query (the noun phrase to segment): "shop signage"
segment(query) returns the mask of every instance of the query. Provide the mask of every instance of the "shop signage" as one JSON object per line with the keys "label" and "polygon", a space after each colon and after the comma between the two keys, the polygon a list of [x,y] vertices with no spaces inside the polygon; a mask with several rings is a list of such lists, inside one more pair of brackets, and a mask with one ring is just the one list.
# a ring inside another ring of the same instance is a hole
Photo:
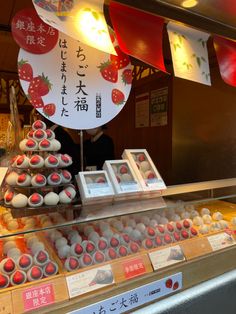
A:
{"label": "shop signage", "polygon": [[25,93],[35,108],[43,115],[55,123],[69,128],[78,129],[86,129],[98,127],[112,120],[121,110],[124,106],[128,98],[130,92],[132,79],[132,73],[131,64],[128,56],[121,52],[117,46],[118,55],[116,56],[105,53],[90,47],[66,35],[60,33],[56,46],[49,53],[38,55],[33,54],[21,49],[18,56],[19,64],[23,60],[30,70],[31,79],[27,80],[19,74],[21,84]]}
{"label": "shop signage", "polygon": [[150,253],[149,254],[150,259],[153,266],[154,270],[158,270],[165,267],[178,263],[185,261],[185,257],[180,246],[178,245],[174,246],[172,246],[167,248],[154,251]]}
{"label": "shop signage", "polygon": [[54,28],[43,22],[38,15],[34,8],[28,8],[18,12],[13,18],[11,25],[12,31],[12,35],[19,46],[23,49],[31,53],[38,54],[43,54],[48,52],[54,48],[58,40],[58,31]]}
{"label": "shop signage", "polygon": [[175,76],[185,79],[201,83],[207,85],[211,85],[211,80],[210,75],[208,55],[207,46],[207,41],[209,37],[209,34],[188,27],[181,24],[178,24],[170,21],[167,25],[167,29],[169,37],[173,64]]}
{"label": "shop signage", "polygon": [[66,277],[66,280],[69,293],[69,297],[72,298],[92,291],[103,288],[110,285],[114,284],[114,279],[112,269],[110,264],[103,266],[95,268],[72,275]]}
{"label": "shop signage", "polygon": [[49,284],[40,285],[27,289],[24,290],[22,294],[23,301],[24,305],[24,311],[28,311],[40,308],[46,306],[55,302],[55,299],[53,286],[50,282]]}
{"label": "shop signage", "polygon": [[131,311],[133,309],[168,295],[178,290],[182,289],[182,273],[177,273],[172,275],[145,285],[141,286],[137,288],[121,294],[115,296],[105,300],[91,305],[68,313],[69,314],[118,314]]}
{"label": "shop signage", "polygon": [[168,87],[164,87],[164,88],[155,89],[150,91],[150,117],[151,127],[159,126],[163,126],[167,125],[168,121],[167,119],[168,107]]}
{"label": "shop signage", "polygon": [[124,274],[126,279],[130,279],[141,275],[146,273],[146,269],[144,261],[142,258],[136,258],[134,259],[130,259],[132,260],[125,261],[122,263]]}
{"label": "shop signage", "polygon": [[224,233],[215,234],[217,235],[208,236],[208,238],[207,238],[211,246],[213,251],[215,251],[226,248],[227,247],[231,246],[235,244],[235,241],[232,235],[227,232],[222,232]]}

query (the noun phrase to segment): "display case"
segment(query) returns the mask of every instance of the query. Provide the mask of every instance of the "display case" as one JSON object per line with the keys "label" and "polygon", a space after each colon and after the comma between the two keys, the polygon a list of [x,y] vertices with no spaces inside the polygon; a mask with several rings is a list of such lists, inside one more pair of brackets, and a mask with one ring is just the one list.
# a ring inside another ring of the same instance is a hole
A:
{"label": "display case", "polygon": [[[10,208],[1,207],[0,217],[1,227],[0,297],[2,313],[20,313],[34,311],[42,313],[66,313],[76,310],[76,313],[97,313],[103,309],[103,313],[122,313],[186,289],[206,280],[217,276],[235,268],[236,260],[235,231],[236,227],[236,179],[221,180],[175,186],[171,186],[162,191],[162,196],[151,195],[147,198],[116,201],[112,204],[103,202],[91,205],[80,205],[55,208],[52,212],[40,214],[37,209],[29,216],[25,216],[25,210],[15,218]],[[17,222],[17,228],[9,230],[9,221]]]}

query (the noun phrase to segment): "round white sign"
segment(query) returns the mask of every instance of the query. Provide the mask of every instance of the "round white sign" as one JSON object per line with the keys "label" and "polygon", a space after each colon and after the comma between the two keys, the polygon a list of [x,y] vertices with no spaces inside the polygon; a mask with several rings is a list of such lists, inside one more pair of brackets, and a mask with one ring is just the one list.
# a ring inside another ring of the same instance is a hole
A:
{"label": "round white sign", "polygon": [[86,129],[98,127],[112,120],[121,110],[124,106],[128,98],[130,92],[132,79],[132,73],[131,64],[128,56],[121,51],[118,46],[114,46],[118,56],[108,54],[93,48],[73,39],[65,34],[59,33],[59,38],[55,48],[46,54],[38,55],[32,54],[22,49],[21,48],[18,56],[18,70],[24,71],[25,77],[29,77],[26,71],[30,72],[31,79],[25,80],[20,78],[21,84],[25,93],[34,107],[43,115],[55,123],[73,129]]}

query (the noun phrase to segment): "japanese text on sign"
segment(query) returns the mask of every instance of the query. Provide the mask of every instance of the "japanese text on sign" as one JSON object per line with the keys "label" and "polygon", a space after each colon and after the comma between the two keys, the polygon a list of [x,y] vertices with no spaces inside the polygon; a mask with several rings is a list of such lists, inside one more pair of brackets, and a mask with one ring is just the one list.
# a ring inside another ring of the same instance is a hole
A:
{"label": "japanese text on sign", "polygon": [[55,301],[53,286],[52,284],[44,284],[46,285],[42,285],[24,290],[23,292],[24,310],[27,311],[45,306],[54,303]]}

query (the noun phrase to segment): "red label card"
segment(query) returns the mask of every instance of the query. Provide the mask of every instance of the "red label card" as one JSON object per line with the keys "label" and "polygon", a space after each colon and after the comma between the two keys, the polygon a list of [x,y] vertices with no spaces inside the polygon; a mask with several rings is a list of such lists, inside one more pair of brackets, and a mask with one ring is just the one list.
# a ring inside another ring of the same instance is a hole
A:
{"label": "red label card", "polygon": [[140,258],[135,258],[137,259],[133,259],[126,262],[122,263],[123,268],[126,279],[128,279],[136,277],[141,275],[145,273],[146,273],[146,269],[143,260]]}

